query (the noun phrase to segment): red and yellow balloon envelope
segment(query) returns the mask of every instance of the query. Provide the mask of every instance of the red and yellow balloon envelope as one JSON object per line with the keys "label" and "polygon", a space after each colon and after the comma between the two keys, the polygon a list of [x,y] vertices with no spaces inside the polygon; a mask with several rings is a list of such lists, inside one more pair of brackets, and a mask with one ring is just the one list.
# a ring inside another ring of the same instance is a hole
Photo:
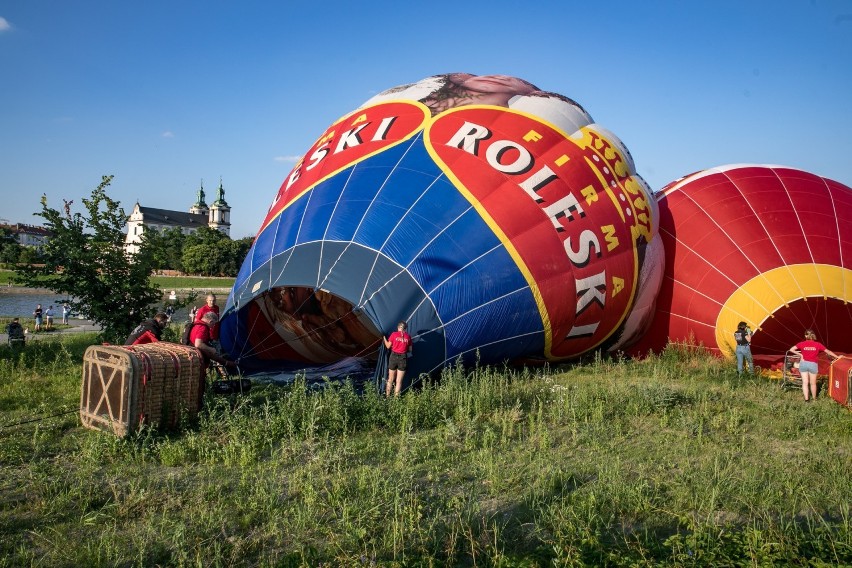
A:
{"label": "red and yellow balloon envelope", "polygon": [[618,349],[634,340],[645,330],[662,275],[662,247],[657,236],[657,205],[618,138],[596,124],[577,103],[513,77],[448,74],[385,91],[327,128],[286,178],[270,208],[228,300],[222,322],[222,345],[249,371],[282,371],[359,361],[374,365],[382,335],[394,330],[398,321],[406,320],[415,345],[408,376],[433,371],[460,358],[490,363],[526,358],[555,361],[575,357],[595,349]]}
{"label": "red and yellow balloon envelope", "polygon": [[660,231],[666,254],[665,276],[657,302],[657,311],[648,334],[634,347],[636,352],[662,349],[668,340],[699,343],[727,356],[733,352],[733,334],[739,321],[745,321],[754,332],[751,349],[756,355],[783,356],[787,349],[803,339],[804,329],[814,329],[820,341],[837,351],[852,352],[852,313],[848,301],[852,294],[852,206],[852,190],[843,184],[796,169],[775,166],[735,165],[704,170],[669,184],[659,195]]}

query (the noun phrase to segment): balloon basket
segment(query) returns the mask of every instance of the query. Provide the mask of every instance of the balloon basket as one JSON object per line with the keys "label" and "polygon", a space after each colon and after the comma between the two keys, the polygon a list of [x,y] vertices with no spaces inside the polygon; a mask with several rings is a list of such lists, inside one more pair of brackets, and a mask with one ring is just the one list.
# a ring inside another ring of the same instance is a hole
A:
{"label": "balloon basket", "polygon": [[131,346],[113,346],[97,345],[89,347],[84,354],[80,410],[81,423],[87,428],[111,432],[120,437],[126,436],[145,425],[160,427],[175,427],[183,416],[193,418],[199,410],[199,392],[203,369],[200,353],[192,347],[166,342],[158,342]]}

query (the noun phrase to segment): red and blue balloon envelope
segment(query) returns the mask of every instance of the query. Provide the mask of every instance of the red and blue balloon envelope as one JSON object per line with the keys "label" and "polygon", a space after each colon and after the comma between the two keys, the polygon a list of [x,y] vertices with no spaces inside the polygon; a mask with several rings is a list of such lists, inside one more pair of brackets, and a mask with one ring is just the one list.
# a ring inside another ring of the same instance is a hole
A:
{"label": "red and blue balloon envelope", "polygon": [[662,274],[662,248],[657,235],[657,207],[646,184],[635,172],[631,156],[615,136],[597,125],[577,103],[516,78],[454,73],[387,90],[328,127],[287,176],[272,204],[228,299],[221,325],[222,346],[250,372],[332,367],[348,360],[375,364],[382,338],[404,320],[415,342],[407,376],[432,372],[458,359],[494,363],[517,359],[564,360],[598,349],[620,349],[641,335],[648,322]]}
{"label": "red and blue balloon envelope", "polygon": [[751,351],[757,356],[782,357],[789,347],[803,340],[804,331],[810,328],[833,351],[852,352],[852,308],[849,304],[852,292],[852,189],[840,183],[797,169],[778,166],[732,165],[709,169],[685,177],[666,186],[659,195],[660,231],[666,257],[664,280],[657,300],[657,311],[650,329],[634,349],[638,353],[663,350],[668,340],[701,344],[721,354],[732,354],[737,323],[744,320],[754,332]]}

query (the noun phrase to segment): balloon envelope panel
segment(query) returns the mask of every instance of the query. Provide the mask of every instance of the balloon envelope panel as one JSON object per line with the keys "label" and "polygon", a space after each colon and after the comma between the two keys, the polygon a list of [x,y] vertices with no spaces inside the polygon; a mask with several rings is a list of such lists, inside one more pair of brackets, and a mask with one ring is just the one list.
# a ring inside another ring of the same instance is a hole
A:
{"label": "balloon envelope panel", "polygon": [[577,103],[513,77],[448,74],[384,91],[328,128],[287,176],[270,208],[228,300],[222,322],[222,344],[249,372],[327,364],[346,357],[376,359],[381,341],[403,319],[415,341],[408,375],[430,372],[459,357],[494,362],[530,356],[559,361],[597,348],[621,346],[644,328],[663,268],[656,234],[657,208],[644,181],[633,170],[632,158],[617,137],[597,126]]}
{"label": "balloon envelope panel", "polygon": [[650,331],[635,347],[635,351],[661,350],[668,340],[697,342],[721,353],[730,354],[733,348],[733,333],[739,321],[744,321],[755,331],[751,349],[755,354],[778,355],[802,339],[804,330],[811,327],[832,350],[851,351],[852,345],[848,331],[852,325],[852,312],[848,303],[852,295],[852,217],[845,213],[852,205],[852,190],[841,183],[799,170],[777,166],[733,165],[703,171],[669,184],[660,194],[660,232],[667,260],[656,312]]}

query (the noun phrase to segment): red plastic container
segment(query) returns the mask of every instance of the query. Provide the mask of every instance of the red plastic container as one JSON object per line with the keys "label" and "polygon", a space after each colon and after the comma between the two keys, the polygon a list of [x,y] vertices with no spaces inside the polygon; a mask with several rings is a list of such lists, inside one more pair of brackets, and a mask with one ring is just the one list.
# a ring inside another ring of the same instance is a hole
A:
{"label": "red plastic container", "polygon": [[842,405],[852,408],[852,389],[850,383],[852,380],[852,357],[843,356],[833,362],[830,369],[829,380],[829,395],[835,400]]}

